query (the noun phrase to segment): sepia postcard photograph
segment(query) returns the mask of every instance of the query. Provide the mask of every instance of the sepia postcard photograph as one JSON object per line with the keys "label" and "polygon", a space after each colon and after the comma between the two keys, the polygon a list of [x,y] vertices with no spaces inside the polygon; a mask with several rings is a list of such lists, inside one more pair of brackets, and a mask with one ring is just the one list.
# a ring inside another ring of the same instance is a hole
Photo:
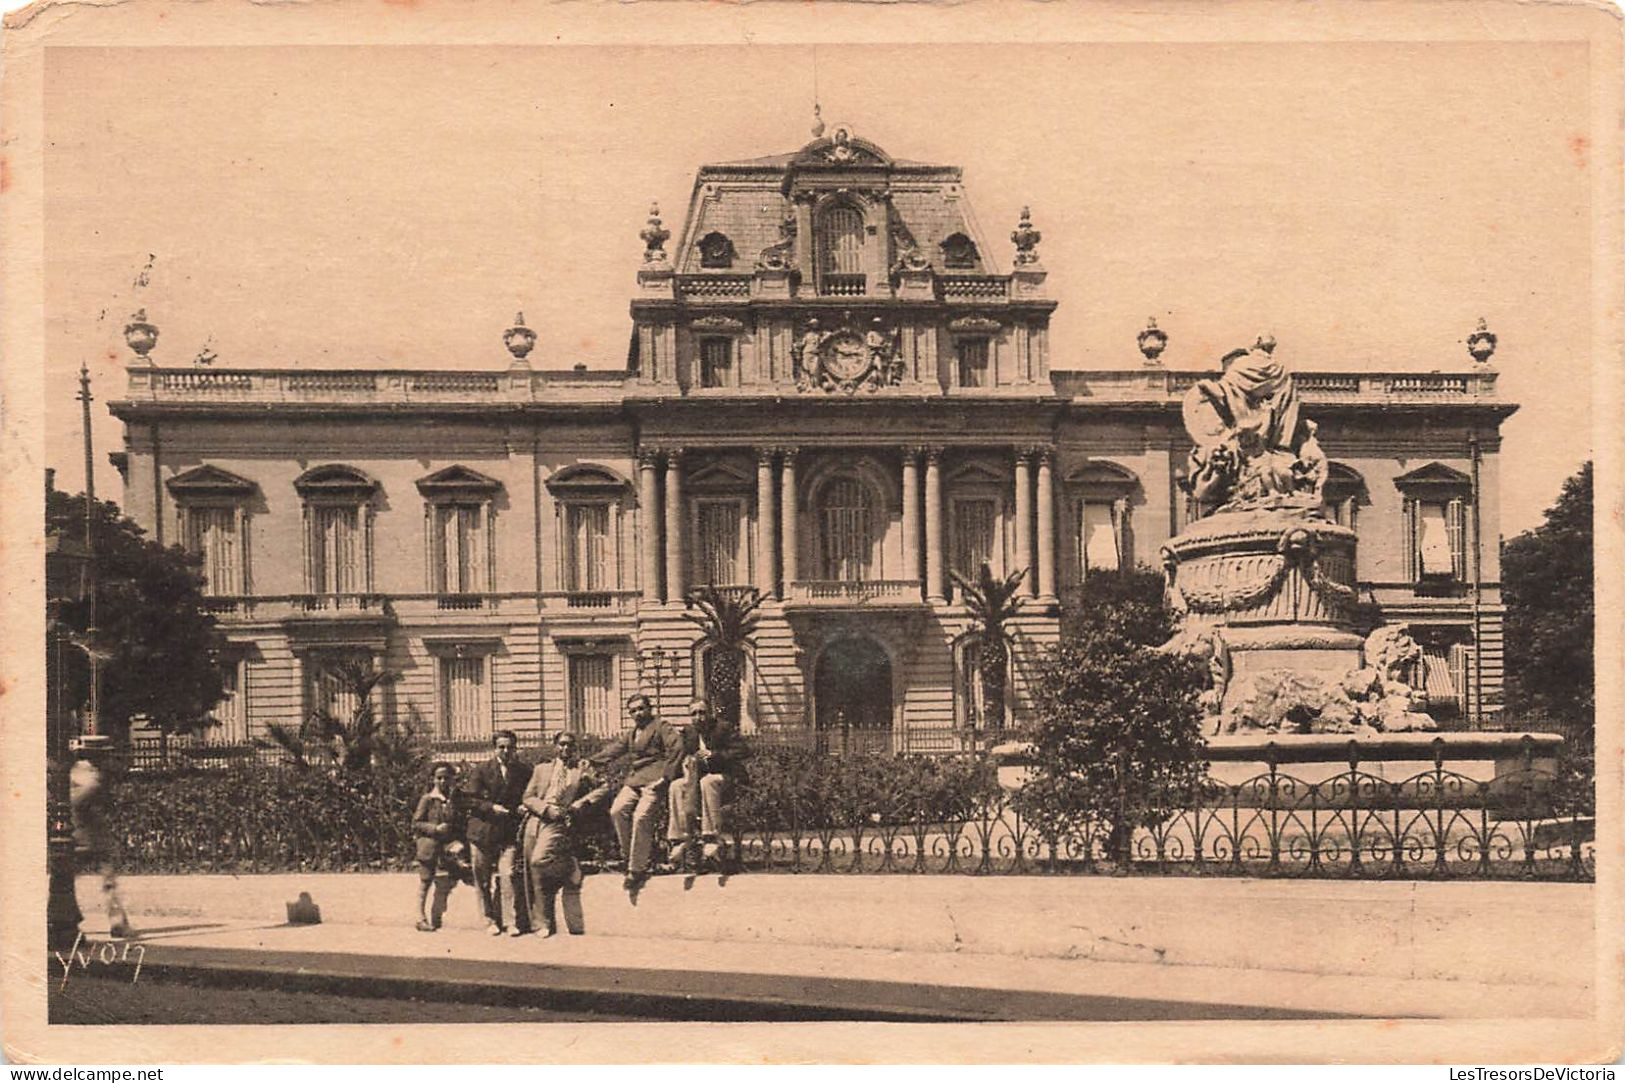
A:
{"label": "sepia postcard photograph", "polygon": [[1614,1063],[1624,1031],[1620,891],[1621,11],[1604,3],[798,4],[41,2],[7,16],[3,108],[3,768],[4,1055],[13,1063],[958,1062]]}

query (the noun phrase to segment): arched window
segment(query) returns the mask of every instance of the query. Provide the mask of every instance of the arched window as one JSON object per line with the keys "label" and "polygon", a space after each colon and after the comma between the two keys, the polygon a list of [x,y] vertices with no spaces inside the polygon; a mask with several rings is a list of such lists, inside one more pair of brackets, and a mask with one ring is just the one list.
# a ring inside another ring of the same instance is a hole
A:
{"label": "arched window", "polygon": [[964,233],[957,232],[942,240],[941,246],[943,253],[943,267],[950,270],[974,270],[978,257],[976,246]]}
{"label": "arched window", "polygon": [[863,214],[856,208],[847,204],[837,204],[824,210],[817,220],[815,246],[820,293],[828,295],[862,295],[865,291],[863,251],[865,229]]}
{"label": "arched window", "polygon": [[828,580],[860,581],[868,578],[872,564],[877,515],[876,501],[870,488],[854,477],[842,476],[831,480],[823,489],[818,508],[821,562],[821,578]]}

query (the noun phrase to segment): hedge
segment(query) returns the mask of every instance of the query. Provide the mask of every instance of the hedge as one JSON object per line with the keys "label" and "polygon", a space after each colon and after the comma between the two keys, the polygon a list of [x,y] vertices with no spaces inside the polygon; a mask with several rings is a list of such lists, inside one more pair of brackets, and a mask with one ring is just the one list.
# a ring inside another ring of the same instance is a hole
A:
{"label": "hedge", "polygon": [[[378,764],[350,771],[244,763],[221,770],[179,772],[166,775],[130,774],[112,790],[109,820],[121,830],[124,870],[148,873],[396,870],[411,867],[413,839],[410,817],[419,796],[429,788],[427,764]],[[849,829],[969,820],[998,793],[994,770],[986,761],[872,753],[833,757],[794,747],[752,747],[745,782],[731,798],[729,834],[751,835],[792,830]],[[605,801],[587,814],[577,827],[578,853],[585,864],[602,864],[619,856]],[[624,769],[611,769],[609,779],[617,786]],[[664,838],[664,819],[656,834]]]}

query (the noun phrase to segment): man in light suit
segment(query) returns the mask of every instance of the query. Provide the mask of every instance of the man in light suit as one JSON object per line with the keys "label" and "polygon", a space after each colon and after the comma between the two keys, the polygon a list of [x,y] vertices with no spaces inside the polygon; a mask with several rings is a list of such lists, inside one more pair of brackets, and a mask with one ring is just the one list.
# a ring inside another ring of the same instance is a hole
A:
{"label": "man in light suit", "polygon": [[518,813],[533,769],[516,756],[517,738],[511,731],[503,730],[494,734],[495,756],[477,767],[464,785],[461,795],[468,814],[467,837],[470,846],[477,898],[489,935],[500,935],[505,929],[511,937],[522,935],[529,920],[520,903],[522,889],[518,858]]}
{"label": "man in light suit", "polygon": [[574,820],[581,812],[609,795],[610,785],[599,780],[592,765],[579,758],[575,733],[561,732],[555,736],[556,758],[535,768],[522,802],[526,813],[521,832],[533,929],[544,939],[557,933],[556,898],[562,888],[566,926],[572,935],[584,932],[580,895],[583,877],[571,835]]}

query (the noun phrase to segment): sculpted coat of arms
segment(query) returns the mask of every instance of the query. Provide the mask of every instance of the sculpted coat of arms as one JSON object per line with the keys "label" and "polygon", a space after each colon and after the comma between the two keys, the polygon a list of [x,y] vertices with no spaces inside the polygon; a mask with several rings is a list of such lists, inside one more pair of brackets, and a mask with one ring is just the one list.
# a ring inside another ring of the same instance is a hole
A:
{"label": "sculpted coat of arms", "polygon": [[886,331],[877,318],[865,333],[847,324],[826,332],[814,318],[796,341],[794,349],[797,389],[853,394],[859,390],[871,391],[901,383],[903,372],[898,331]]}

